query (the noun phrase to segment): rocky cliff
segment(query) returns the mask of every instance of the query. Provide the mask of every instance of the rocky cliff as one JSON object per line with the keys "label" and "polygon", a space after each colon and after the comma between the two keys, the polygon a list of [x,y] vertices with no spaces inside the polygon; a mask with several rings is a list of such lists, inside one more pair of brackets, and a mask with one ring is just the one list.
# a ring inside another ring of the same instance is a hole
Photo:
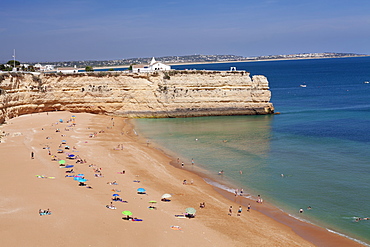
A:
{"label": "rocky cliff", "polygon": [[38,75],[14,73],[10,74],[0,74],[0,124],[7,119],[24,114],[39,112],[64,110],[74,112],[82,112],[117,115],[129,117],[182,117],[224,115],[242,115],[271,114],[274,110],[273,105],[269,102],[271,95],[266,77],[262,76],[255,76],[251,78],[249,73],[238,71],[229,72],[211,71],[170,71],[166,72],[145,73],[137,74],[121,72],[110,72],[67,74],[44,74]]}

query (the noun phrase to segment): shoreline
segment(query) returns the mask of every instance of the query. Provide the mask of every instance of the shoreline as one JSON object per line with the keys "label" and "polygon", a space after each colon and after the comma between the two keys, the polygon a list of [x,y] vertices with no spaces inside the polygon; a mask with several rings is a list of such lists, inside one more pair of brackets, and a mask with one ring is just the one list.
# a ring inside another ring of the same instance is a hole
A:
{"label": "shoreline", "polygon": [[[233,183],[223,183],[215,180],[204,172],[202,172],[202,169],[196,166],[194,171],[192,165],[189,165],[189,160],[187,165],[182,169],[175,156],[176,154],[154,142],[150,144],[171,159],[170,165],[180,170],[186,170],[198,176],[206,183],[212,186],[213,190],[225,198],[232,202],[240,204],[246,208],[248,204],[252,205],[252,210],[257,211],[270,218],[290,228],[298,235],[316,246],[339,246],[344,244],[346,246],[363,246],[367,245],[366,243],[336,231],[322,227],[311,222],[302,220],[290,215],[274,205],[268,202],[256,203],[257,196],[249,193],[250,192],[244,192],[244,196],[235,196],[233,192],[215,185],[218,184],[222,187],[226,187],[231,190],[232,190]],[[141,142],[145,143],[145,138],[138,132],[139,139],[141,139]],[[136,125],[130,121],[133,127]],[[187,168],[190,166],[192,169]]]}
{"label": "shoreline", "polygon": [[[227,210],[230,204],[236,209],[242,202],[233,200],[233,195],[218,191],[199,176],[188,170],[174,167],[168,163],[175,160],[159,147],[146,144],[145,138],[135,132],[133,122],[126,118],[80,113],[73,114],[68,112],[50,112],[25,115],[9,120],[0,130],[6,130],[7,135],[0,144],[0,157],[2,157],[2,170],[0,182],[0,218],[6,230],[0,232],[0,236],[6,246],[75,246],[79,245],[104,246],[120,246],[123,242],[128,245],[145,246],[150,244],[156,246],[190,245],[215,246],[255,246],[259,245],[272,246],[338,246],[338,242],[347,246],[363,246],[356,242],[327,232],[317,233],[328,242],[315,243],[307,240],[310,236],[303,238],[296,232],[300,225],[288,226],[257,211],[269,204],[257,205],[251,201],[252,209],[250,213],[244,211],[240,217],[227,215]],[[78,186],[76,181],[68,177],[65,168],[60,168],[57,161],[51,161],[48,150],[55,154],[61,139],[65,139],[75,152],[88,162],[80,165],[69,160],[67,162],[73,164],[76,173],[84,173],[92,189]],[[110,210],[105,207],[116,188],[122,190],[122,196],[128,203],[114,202],[118,210]],[[173,216],[183,212],[186,207],[193,207],[198,210],[195,219],[178,219]],[[122,220],[121,210],[131,210],[135,217],[141,218],[144,222],[130,222]],[[68,127],[67,123],[56,123],[60,119],[69,119],[72,115],[76,115],[76,126]],[[163,193],[172,193],[171,203],[160,202],[160,198]],[[37,210],[49,208],[53,213],[49,216],[38,216]],[[157,200],[157,210],[148,210],[148,200]],[[136,190],[138,186],[147,189],[147,195],[137,195]],[[100,167],[104,177],[94,177],[94,170]],[[170,229],[171,224],[181,226],[181,232]],[[301,228],[304,234],[310,233],[317,237],[311,229]],[[183,185],[181,181],[192,178],[193,184]],[[199,210],[199,204],[202,200],[206,202],[206,207]],[[108,181],[117,181],[118,185],[108,185]],[[30,158],[30,151],[35,152],[35,159]],[[125,169],[125,174],[117,173]],[[120,150],[116,145],[122,145]],[[276,213],[274,208],[272,214]]]}

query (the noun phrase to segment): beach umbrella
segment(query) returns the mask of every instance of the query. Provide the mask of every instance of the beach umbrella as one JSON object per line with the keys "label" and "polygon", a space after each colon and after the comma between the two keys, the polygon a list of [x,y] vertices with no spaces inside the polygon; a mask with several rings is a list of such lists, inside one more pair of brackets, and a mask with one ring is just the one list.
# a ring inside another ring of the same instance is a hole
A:
{"label": "beach umbrella", "polygon": [[196,211],[194,208],[186,208],[186,212],[187,214],[191,214],[193,215],[197,212]]}
{"label": "beach umbrella", "polygon": [[68,154],[68,158],[73,159],[76,157],[74,154],[70,154],[69,156]]}
{"label": "beach umbrella", "polygon": [[76,181],[78,181],[82,179],[81,177],[74,177],[73,179]]}
{"label": "beach umbrella", "polygon": [[122,211],[122,214],[128,216],[132,215],[132,212],[130,211]]}
{"label": "beach umbrella", "polygon": [[62,140],[62,144],[65,144],[67,141],[66,140]]}
{"label": "beach umbrella", "polygon": [[61,119],[58,120],[60,121],[58,122],[63,123],[63,120]]}
{"label": "beach umbrella", "polygon": [[65,168],[70,168],[74,167],[74,165],[66,165]]}
{"label": "beach umbrella", "polygon": [[146,190],[143,188],[138,188],[137,191],[139,193],[145,193]]}
{"label": "beach umbrella", "polygon": [[63,153],[63,150],[62,149],[58,149],[57,152],[59,153]]}
{"label": "beach umbrella", "polygon": [[59,164],[65,164],[67,162],[65,160],[61,160],[60,159]]}
{"label": "beach umbrella", "polygon": [[115,196],[116,197],[120,195],[118,194],[114,194],[111,196]]}
{"label": "beach umbrella", "polygon": [[77,117],[74,115],[73,114],[71,118],[73,118],[73,119]]}
{"label": "beach umbrella", "polygon": [[173,197],[172,196],[172,195],[167,193],[165,194],[163,194],[161,198],[165,199]]}
{"label": "beach umbrella", "polygon": [[82,182],[82,183],[87,181],[87,179],[82,179],[82,178],[77,181],[81,182]]}
{"label": "beach umbrella", "polygon": [[154,200],[150,200],[152,201],[149,201],[149,203],[153,204],[158,202]]}

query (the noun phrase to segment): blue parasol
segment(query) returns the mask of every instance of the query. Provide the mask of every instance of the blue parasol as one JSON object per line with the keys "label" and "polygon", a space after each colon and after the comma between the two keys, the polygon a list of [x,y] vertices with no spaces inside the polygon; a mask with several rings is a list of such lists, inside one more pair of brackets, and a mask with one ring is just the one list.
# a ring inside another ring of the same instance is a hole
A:
{"label": "blue parasol", "polygon": [[68,155],[69,160],[70,159],[73,159],[77,156],[73,154],[69,154],[71,155]]}

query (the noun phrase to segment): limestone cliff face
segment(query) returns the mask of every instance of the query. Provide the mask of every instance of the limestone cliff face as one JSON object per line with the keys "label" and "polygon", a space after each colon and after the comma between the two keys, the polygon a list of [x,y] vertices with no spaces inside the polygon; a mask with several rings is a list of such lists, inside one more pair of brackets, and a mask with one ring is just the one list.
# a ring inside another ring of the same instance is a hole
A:
{"label": "limestone cliff face", "polygon": [[62,110],[74,112],[82,112],[117,115],[129,117],[182,117],[224,115],[242,115],[271,114],[274,110],[270,100],[271,95],[266,77],[262,76],[251,76],[246,72],[179,71],[147,73],[138,74],[119,72],[110,73],[105,72],[86,74],[82,73],[69,75],[47,74],[37,76],[29,74],[0,74],[0,124],[6,120],[20,115],[38,112]]}

